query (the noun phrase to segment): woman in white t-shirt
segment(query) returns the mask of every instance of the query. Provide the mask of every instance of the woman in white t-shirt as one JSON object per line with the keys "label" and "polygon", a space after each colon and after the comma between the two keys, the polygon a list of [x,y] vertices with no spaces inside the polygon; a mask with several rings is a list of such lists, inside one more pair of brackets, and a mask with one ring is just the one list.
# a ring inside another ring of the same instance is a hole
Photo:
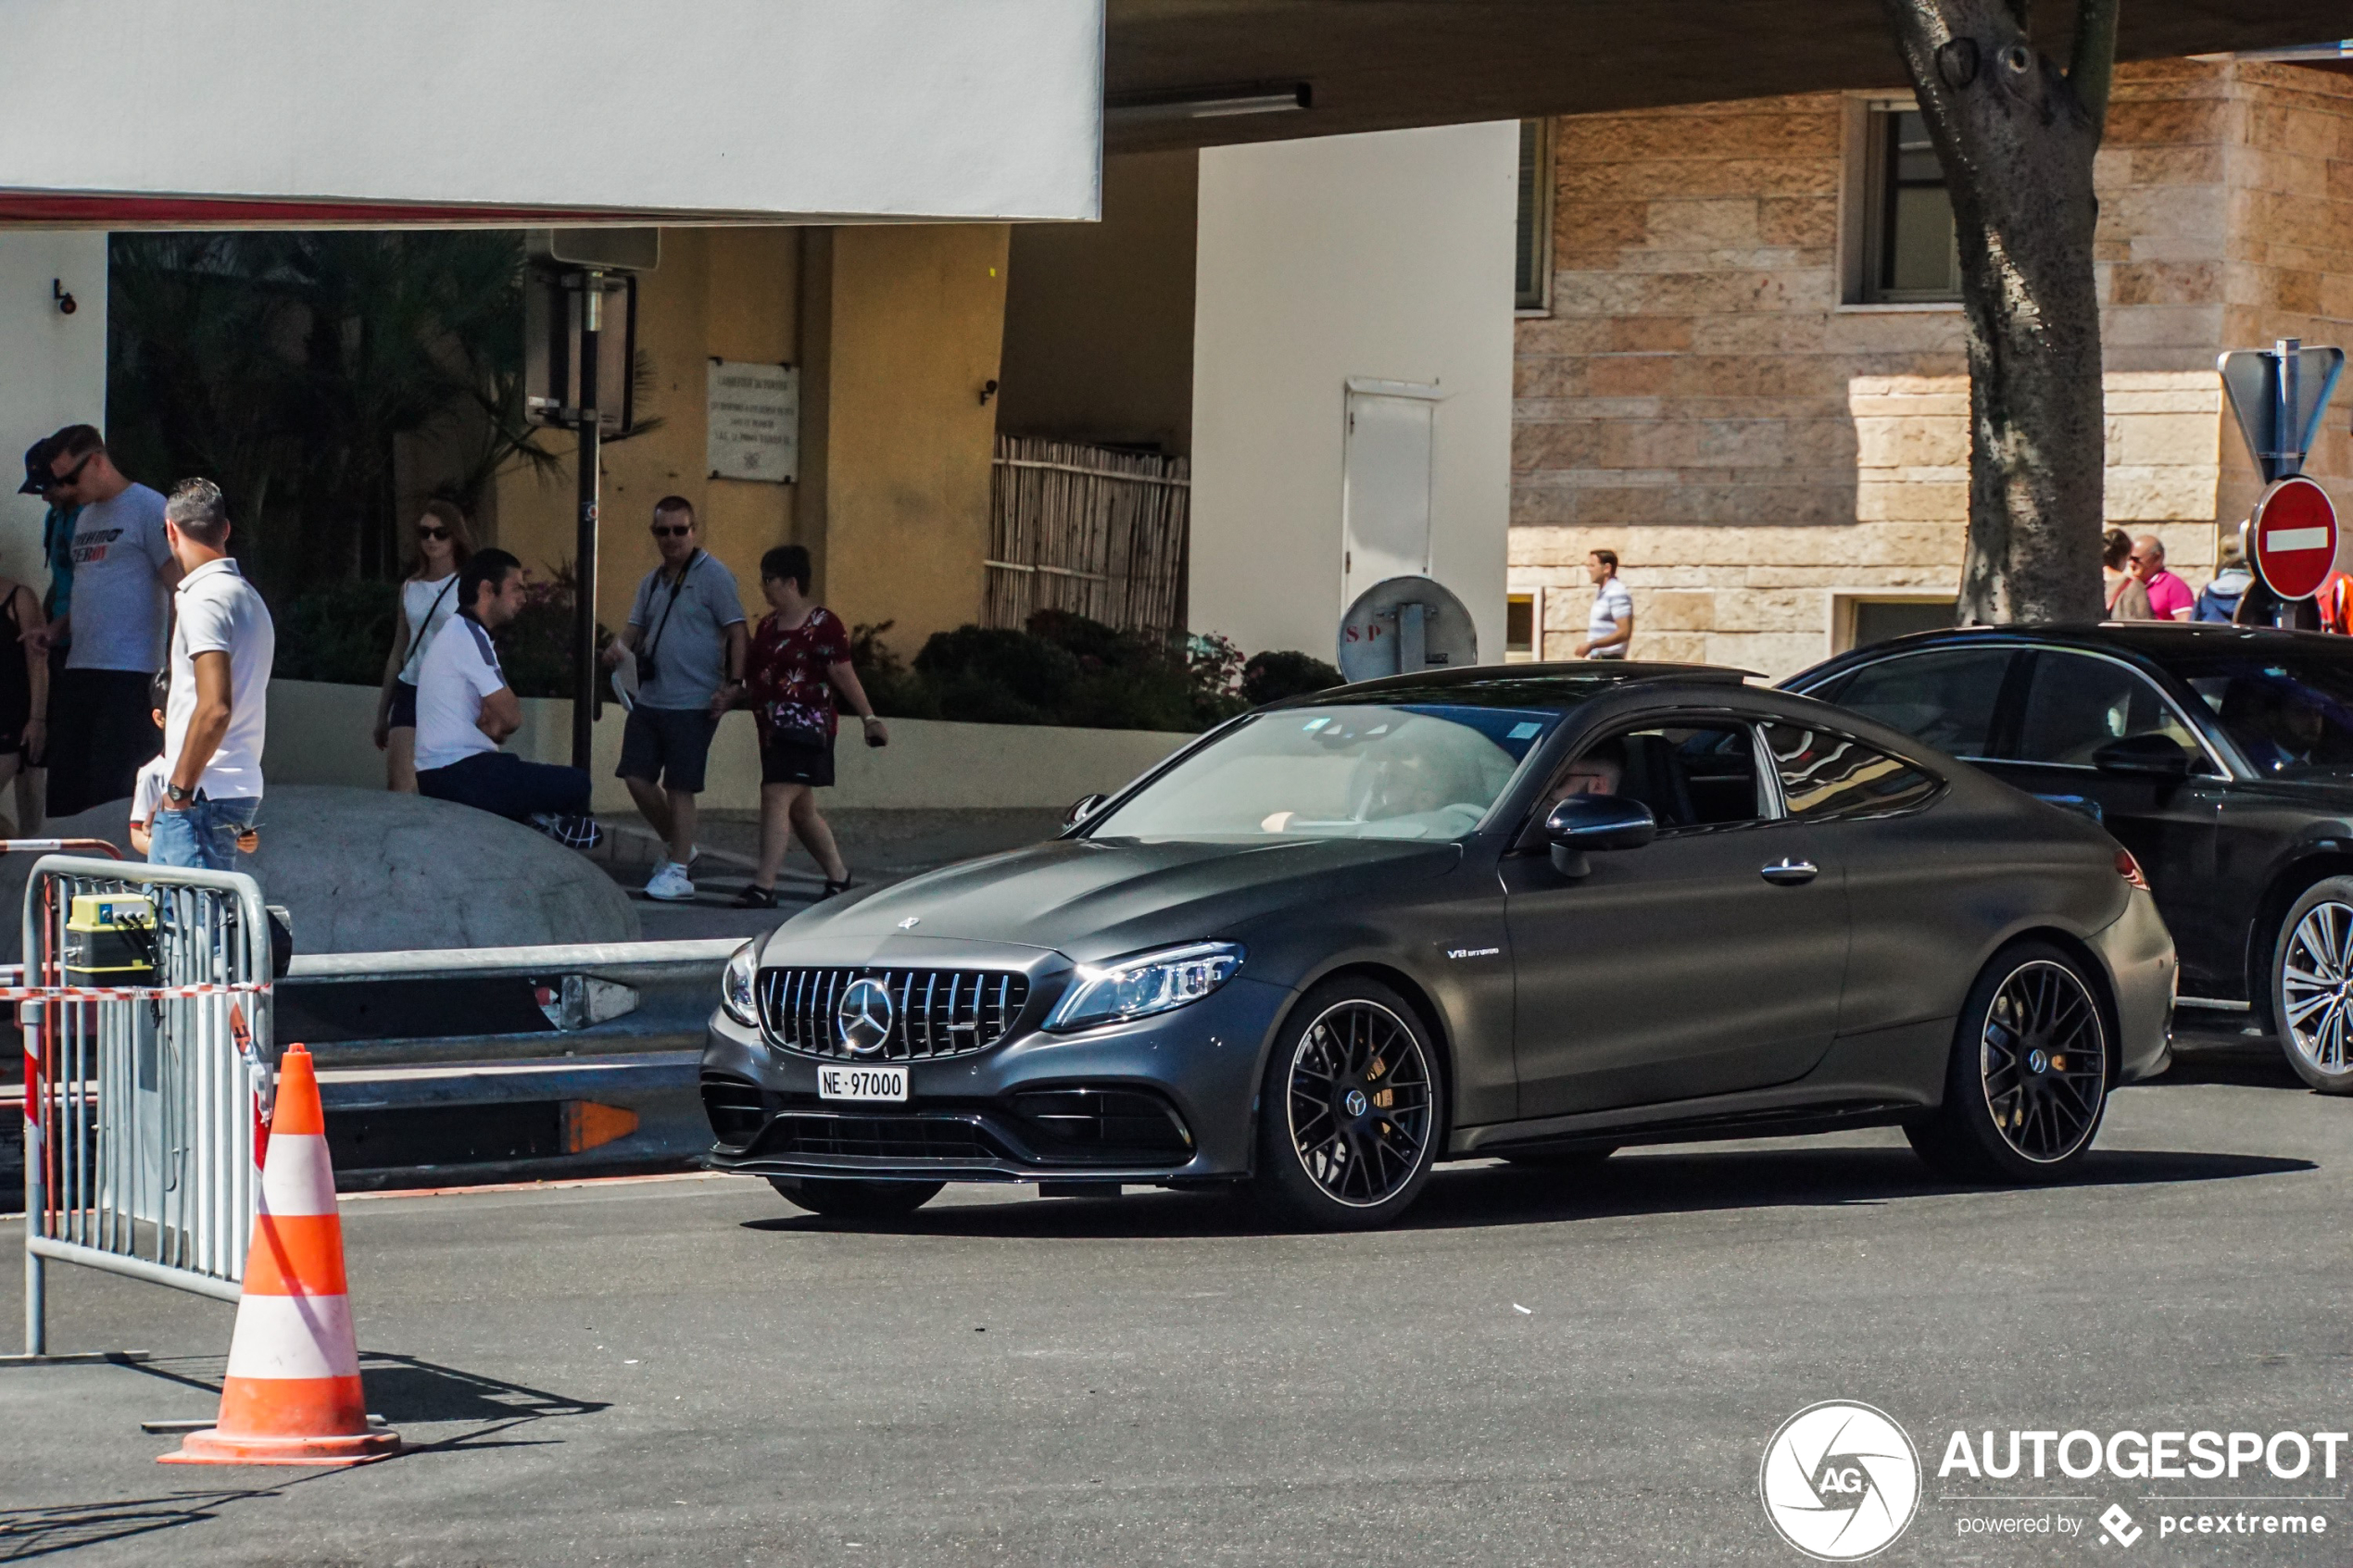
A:
{"label": "woman in white t-shirt", "polygon": [[456,591],[459,574],[473,551],[464,513],[449,501],[428,501],[416,525],[418,554],[412,572],[403,583],[396,632],[386,663],[374,733],[375,744],[387,754],[387,787],[394,792],[416,793],[417,678],[425,652],[458,608]]}

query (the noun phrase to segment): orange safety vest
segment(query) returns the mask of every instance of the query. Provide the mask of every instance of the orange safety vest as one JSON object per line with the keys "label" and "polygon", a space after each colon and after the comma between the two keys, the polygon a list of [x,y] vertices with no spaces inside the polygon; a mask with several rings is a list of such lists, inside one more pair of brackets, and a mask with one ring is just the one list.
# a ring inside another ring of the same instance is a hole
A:
{"label": "orange safety vest", "polygon": [[2353,577],[2342,571],[2333,573],[2324,581],[2315,598],[2323,632],[2339,634],[2353,634]]}

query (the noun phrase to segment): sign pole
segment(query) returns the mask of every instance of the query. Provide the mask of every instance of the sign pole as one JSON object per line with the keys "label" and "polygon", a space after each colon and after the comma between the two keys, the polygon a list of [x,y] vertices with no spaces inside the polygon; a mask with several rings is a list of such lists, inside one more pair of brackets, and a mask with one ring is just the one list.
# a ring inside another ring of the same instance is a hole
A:
{"label": "sign pole", "polygon": [[598,671],[597,621],[597,562],[600,487],[599,343],[604,273],[594,270],[578,274],[582,290],[579,365],[580,403],[576,426],[578,432],[577,527],[574,564],[575,588],[574,671],[572,746],[572,765],[584,771],[590,769]]}

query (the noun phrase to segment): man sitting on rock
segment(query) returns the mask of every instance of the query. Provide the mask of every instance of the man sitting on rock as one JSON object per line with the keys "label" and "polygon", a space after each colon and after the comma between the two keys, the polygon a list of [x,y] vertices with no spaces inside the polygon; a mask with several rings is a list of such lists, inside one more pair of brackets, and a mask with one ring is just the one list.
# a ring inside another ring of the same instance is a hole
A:
{"label": "man sitting on rock", "polygon": [[522,607],[522,574],[519,559],[502,549],[487,548],[473,553],[457,582],[458,616],[432,644],[418,676],[416,759],[419,790],[427,797],[463,804],[529,824],[574,847],[590,848],[601,840],[601,830],[588,812],[591,779],[579,769],[528,762],[499,748],[522,724],[520,699],[507,684],[490,633],[512,621]]}

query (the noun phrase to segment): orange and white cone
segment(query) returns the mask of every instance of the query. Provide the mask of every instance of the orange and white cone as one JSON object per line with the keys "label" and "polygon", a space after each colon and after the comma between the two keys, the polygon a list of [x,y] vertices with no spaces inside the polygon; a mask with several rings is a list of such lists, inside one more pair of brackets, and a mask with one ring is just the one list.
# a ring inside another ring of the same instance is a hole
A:
{"label": "orange and white cone", "polygon": [[326,1465],[354,1462],[396,1453],[403,1447],[396,1432],[369,1426],[347,1294],[339,1215],[318,1088],[310,1055],[295,1044],[283,1060],[261,1184],[261,1201],[245,1271],[216,1426],[188,1435],[179,1451],[160,1457],[167,1463]]}

